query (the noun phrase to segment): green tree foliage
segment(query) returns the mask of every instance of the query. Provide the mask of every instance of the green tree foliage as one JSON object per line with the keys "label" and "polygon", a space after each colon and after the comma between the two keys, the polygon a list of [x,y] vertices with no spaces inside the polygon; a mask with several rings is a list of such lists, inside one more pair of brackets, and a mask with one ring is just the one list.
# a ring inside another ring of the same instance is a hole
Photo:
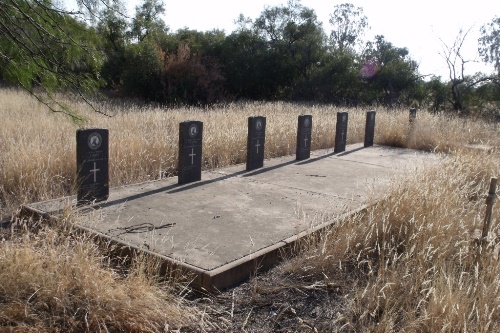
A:
{"label": "green tree foliage", "polygon": [[314,78],[307,87],[303,87],[304,90],[313,90],[312,99],[318,101],[332,103],[339,105],[355,106],[361,103],[359,99],[363,88],[363,82],[359,73],[358,59],[355,54],[342,52],[335,52],[326,54],[316,68]]}
{"label": "green tree foliage", "polygon": [[128,27],[128,23],[123,14],[125,12],[124,3],[119,0],[111,0],[99,13],[100,19],[97,25],[97,30],[103,41],[103,52],[106,57],[102,68],[101,75],[106,82],[106,86],[112,89],[116,89],[120,86],[125,63],[125,49],[129,43],[127,31]]}
{"label": "green tree foliage", "polygon": [[161,16],[165,11],[165,6],[162,0],[143,0],[143,2],[135,8],[136,12],[132,22],[130,33],[132,37],[139,42],[143,41],[149,35],[159,35],[166,33],[168,29]]}
{"label": "green tree foliage", "polygon": [[360,7],[356,7],[349,3],[343,3],[335,6],[334,12],[330,16],[329,21],[333,28],[330,35],[330,42],[335,51],[343,52],[348,50],[352,51],[356,44],[363,35],[368,26],[368,21],[367,17],[363,15],[363,9]]}
{"label": "green tree foliage", "polygon": [[96,48],[97,37],[93,29],[89,29],[82,23],[78,21],[66,11],[56,8],[51,0],[0,0],[0,64],[0,75],[1,79],[11,84],[20,85],[31,92],[55,111],[70,112],[64,106],[52,100],[42,100],[41,95],[35,93],[34,88],[40,88],[50,93],[57,89],[75,92],[81,95],[96,90],[99,84],[99,74],[102,58]]}
{"label": "green tree foliage", "polygon": [[274,70],[268,74],[273,77],[277,90],[275,96],[281,98],[293,95],[295,86],[302,80],[310,80],[314,66],[319,62],[324,51],[325,36],[322,26],[313,10],[303,6],[298,0],[289,0],[286,6],[266,7],[253,24],[253,29],[255,33],[265,39],[268,43],[270,50]]}
{"label": "green tree foliage", "polygon": [[236,31],[225,38],[219,58],[222,65],[221,71],[226,80],[226,92],[235,98],[239,98],[257,100],[274,99],[278,91],[278,86],[276,80],[277,75],[275,65],[279,60],[275,53],[270,50],[266,40],[251,30],[247,29]]}
{"label": "green tree foliage", "polygon": [[[345,105],[372,104],[426,106],[437,112],[451,107],[457,110],[470,109],[485,115],[499,105],[499,76],[465,75],[464,68],[468,61],[461,56],[461,47],[466,34],[460,34],[451,47],[443,43],[442,53],[450,69],[450,77],[444,80],[434,77],[424,82],[418,71],[418,64],[411,59],[408,49],[395,46],[381,35],[366,44],[363,53],[359,51],[363,35],[368,26],[363,10],[348,3],[336,5],[329,21],[333,28],[328,39],[314,11],[297,0],[290,0],[284,5],[265,7],[258,17],[253,20],[241,15],[237,22],[237,29],[228,35],[221,29],[203,32],[185,28],[171,33],[162,18],[166,8],[162,0],[141,0],[132,19],[126,18],[123,0],[76,0],[81,6],[81,12],[69,12],[56,8],[50,0],[0,0],[0,81],[23,86],[34,93],[44,89],[49,93],[58,89],[73,91],[82,95],[94,91],[105,81],[107,89],[115,91],[122,96],[129,96],[162,103],[206,105],[232,99],[317,101]],[[498,67],[499,19],[495,18],[492,22],[483,26],[480,48],[482,58]],[[59,111],[68,111],[60,104]]]}
{"label": "green tree foliage", "polygon": [[165,100],[164,87],[161,82],[163,69],[163,53],[156,42],[153,38],[147,38],[139,43],[129,45],[126,50],[125,57],[126,58],[123,75],[123,81],[124,89],[128,96],[139,97],[146,100],[157,101],[161,102]]}
{"label": "green tree foliage", "polygon": [[499,77],[500,75],[500,17],[495,17],[490,23],[486,24],[481,27],[481,36],[479,40],[479,51],[484,61],[493,63],[498,72]]}
{"label": "green tree foliage", "polygon": [[389,42],[385,40],[384,36],[377,35],[374,43],[369,43],[364,55],[365,61],[361,73],[370,87],[373,91],[377,100],[378,101],[388,105],[395,105],[401,103],[402,94],[415,86],[418,79],[418,64],[409,57],[409,51],[405,48],[395,47]]}

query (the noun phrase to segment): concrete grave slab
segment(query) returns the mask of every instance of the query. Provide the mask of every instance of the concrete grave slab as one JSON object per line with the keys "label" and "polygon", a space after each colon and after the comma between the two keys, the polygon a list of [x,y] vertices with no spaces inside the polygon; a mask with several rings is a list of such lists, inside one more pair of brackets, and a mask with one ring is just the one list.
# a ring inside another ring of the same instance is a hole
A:
{"label": "concrete grave slab", "polygon": [[[405,149],[376,146],[364,149],[361,144],[349,145],[346,152],[337,155],[328,150],[313,151],[309,160],[299,162],[292,156],[267,160],[264,168],[245,172],[245,164],[203,172],[201,181],[185,185],[178,185],[176,177],[167,179],[111,189],[108,201],[92,207],[79,208],[77,224],[80,228],[93,232],[118,244],[123,244],[134,249],[154,254],[170,264],[179,266],[196,274],[195,286],[211,290],[220,290],[234,285],[254,274],[257,267],[266,268],[279,260],[280,252],[299,238],[333,223],[340,217],[365,208],[370,199],[380,199],[389,186],[392,178],[418,168],[435,163],[440,159],[435,155]],[[28,211],[49,215],[58,215],[65,206],[74,206],[74,198],[64,198],[25,206]]]}

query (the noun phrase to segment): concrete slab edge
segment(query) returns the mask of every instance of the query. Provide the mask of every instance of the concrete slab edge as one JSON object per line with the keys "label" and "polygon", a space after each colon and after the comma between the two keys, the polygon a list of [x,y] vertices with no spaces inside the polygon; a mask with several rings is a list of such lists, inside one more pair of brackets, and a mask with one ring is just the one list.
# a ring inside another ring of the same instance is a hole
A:
{"label": "concrete slab edge", "polygon": [[285,259],[297,254],[297,247],[302,240],[306,237],[320,237],[321,232],[339,220],[363,211],[372,205],[366,204],[354,210],[349,211],[340,215],[334,219],[328,221],[279,242],[273,245],[260,250],[227,264],[205,272],[203,279],[203,289],[213,292],[219,292],[242,283],[258,273],[269,269]]}
{"label": "concrete slab edge", "polygon": [[[247,280],[258,273],[269,269],[285,259],[297,253],[298,243],[306,237],[316,236],[337,221],[367,209],[371,205],[364,205],[356,209],[342,214],[335,218],[267,247],[224,265],[211,270],[205,270],[198,267],[151,251],[134,245],[124,241],[115,239],[107,235],[85,227],[74,225],[77,230],[93,235],[98,241],[112,246],[112,252],[115,256],[132,258],[142,253],[159,258],[162,262],[160,266],[160,276],[173,275],[182,275],[189,279],[189,285],[196,289],[216,293],[235,286]],[[58,217],[29,206],[22,206],[23,214],[34,215],[54,221],[59,221]]]}

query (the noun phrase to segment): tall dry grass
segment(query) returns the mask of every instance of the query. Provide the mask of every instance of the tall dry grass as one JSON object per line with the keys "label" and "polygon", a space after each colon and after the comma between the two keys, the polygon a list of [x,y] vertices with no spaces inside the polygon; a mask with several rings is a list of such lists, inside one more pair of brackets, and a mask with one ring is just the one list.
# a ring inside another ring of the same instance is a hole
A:
{"label": "tall dry grass", "polygon": [[155,274],[155,261],[137,258],[127,270],[129,274],[119,274],[125,271],[106,257],[87,234],[74,234],[68,219],[56,226],[44,226],[35,233],[27,231],[3,241],[0,247],[0,328],[13,332],[163,332],[186,326],[196,326],[204,316],[193,307],[188,308],[181,296],[168,285],[160,283]]}
{"label": "tall dry grass", "polygon": [[[499,173],[500,132],[492,124],[420,112],[414,127],[408,125],[408,110],[377,109],[375,143],[451,153],[450,157],[437,167],[395,182],[390,196],[361,215],[341,221],[318,243],[309,244],[304,255],[287,263],[283,269],[286,273],[330,280],[353,281],[349,295],[350,302],[331,328],[355,331],[407,331],[411,332],[464,331],[492,332],[500,329],[499,263],[492,252],[498,242],[499,226],[495,223],[489,247],[480,253],[472,236],[474,229],[480,228],[484,207],[482,195],[486,190],[489,177]],[[143,261],[123,275],[118,273],[109,260],[88,237],[74,234],[70,226],[63,223],[34,233],[28,231],[6,237],[0,245],[0,326],[17,331],[122,331],[153,332],[186,325],[211,325],[195,305],[185,303],[168,285],[160,285]],[[313,114],[313,149],[333,147],[336,112],[349,111],[348,143],[362,142],[366,110],[337,108],[329,106],[305,106],[283,103],[256,103],[236,104],[210,109],[183,108],[172,110],[143,106],[102,103],[97,106],[114,117],[109,118],[96,114],[83,103],[69,101],[75,111],[87,118],[85,125],[110,128],[110,177],[112,186],[172,176],[177,163],[178,122],[191,119],[204,121],[204,168],[208,169],[245,162],[247,116],[262,115],[267,117],[266,158],[295,153],[297,114]],[[12,212],[22,203],[53,198],[74,193],[75,173],[75,131],[79,126],[63,115],[51,113],[23,92],[0,89],[0,198],[3,215]],[[492,147],[489,151],[472,152],[462,146],[480,143]],[[493,221],[498,221],[500,212],[496,208]]]}
{"label": "tall dry grass", "polygon": [[337,283],[353,289],[351,298],[338,320],[339,325],[331,328],[353,331],[390,332],[500,332],[500,262],[497,257],[500,244],[500,211],[497,204],[493,214],[493,227],[490,233],[487,247],[481,247],[477,237],[477,230],[481,230],[485,211],[485,195],[488,190],[490,177],[500,175],[500,154],[496,153],[461,151],[445,159],[438,165],[395,181],[387,199],[380,201],[365,212],[345,219],[324,234],[320,242],[307,243],[305,253],[285,266],[285,274],[313,277],[329,283]]}
{"label": "tall dry grass", "polygon": [[[196,119],[204,122],[203,167],[209,169],[245,162],[246,154],[247,116],[262,115],[267,116],[266,159],[295,153],[297,114],[313,114],[312,149],[333,148],[336,112],[349,111],[348,143],[363,142],[366,110],[338,108],[331,106],[304,106],[286,103],[254,103],[234,104],[208,109],[189,108],[167,109],[157,107],[119,104],[107,102],[96,103],[97,107],[113,117],[106,117],[96,113],[82,101],[68,101],[73,110],[86,118],[84,127],[104,127],[110,129],[110,183],[114,186],[168,177],[174,174],[177,166],[178,128],[179,122]],[[75,132],[78,126],[62,114],[52,113],[23,91],[2,89],[0,93],[0,118],[2,122],[0,129],[0,199],[5,211],[13,211],[21,204],[75,194],[76,156]],[[499,131],[484,122],[469,122],[440,115],[435,116],[421,112],[412,131],[408,128],[408,110],[397,110],[377,109],[375,143],[431,150],[445,150],[458,144],[477,143],[482,142],[500,146]]]}

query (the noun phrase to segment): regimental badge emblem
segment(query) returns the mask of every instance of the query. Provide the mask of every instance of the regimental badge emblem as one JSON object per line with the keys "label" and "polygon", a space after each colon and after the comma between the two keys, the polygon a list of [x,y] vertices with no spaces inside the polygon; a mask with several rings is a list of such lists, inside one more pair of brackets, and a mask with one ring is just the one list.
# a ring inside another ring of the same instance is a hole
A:
{"label": "regimental badge emblem", "polygon": [[342,122],[345,123],[347,119],[347,115],[345,113],[342,117]]}
{"label": "regimental badge emblem", "polygon": [[90,134],[88,138],[88,145],[90,149],[95,150],[99,149],[102,143],[102,138],[100,134],[96,132],[94,132]]}
{"label": "regimental badge emblem", "polygon": [[304,122],[304,126],[307,128],[310,127],[310,120],[309,118],[305,118]]}
{"label": "regimental badge emblem", "polygon": [[263,126],[261,118],[260,120],[259,118],[256,122],[256,123],[255,127],[257,131],[261,131]]}
{"label": "regimental badge emblem", "polygon": [[198,134],[198,125],[196,124],[192,124],[189,128],[189,135],[191,138],[195,138]]}

